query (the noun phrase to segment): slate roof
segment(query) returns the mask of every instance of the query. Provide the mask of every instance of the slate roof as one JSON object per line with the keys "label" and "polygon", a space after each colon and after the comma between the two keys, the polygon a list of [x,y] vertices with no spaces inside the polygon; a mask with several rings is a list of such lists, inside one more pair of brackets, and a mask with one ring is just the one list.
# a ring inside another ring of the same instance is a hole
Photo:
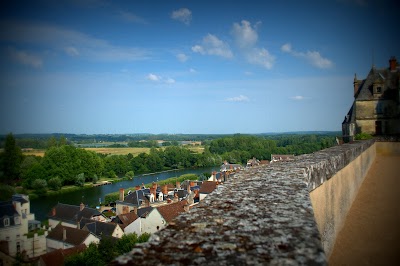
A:
{"label": "slate roof", "polygon": [[165,205],[158,207],[157,208],[157,209],[162,216],[166,221],[168,223],[169,223],[176,217],[177,217],[180,213],[185,212],[184,207],[187,203],[187,201],[185,200],[181,200],[183,201],[180,201]]}
{"label": "slate roof", "polygon": [[217,183],[213,181],[204,181],[200,188],[199,193],[206,194],[208,194],[212,192],[217,187]]}
{"label": "slate roof", "polygon": [[[53,239],[53,240],[62,241],[67,243],[76,246],[82,244],[90,234],[90,232],[88,231],[83,230],[79,229],[60,225],[59,223],[55,228],[50,231],[46,238]],[[63,238],[63,232],[64,228],[66,231],[66,240],[64,241]]]}
{"label": "slate roof", "polygon": [[12,197],[12,201],[17,201],[21,203],[22,204],[27,203],[29,202],[28,197],[29,196],[18,194],[14,194]]}
{"label": "slate roof", "polygon": [[142,218],[146,218],[146,217],[153,209],[154,208],[150,206],[150,207],[139,208],[137,211],[137,216]]}
{"label": "slate roof", "polygon": [[[101,213],[97,210],[92,208],[86,207],[81,211],[80,210],[80,206],[58,203],[50,212],[48,215],[48,218],[59,220],[71,223],[75,223],[79,222],[82,218],[92,218],[90,217],[101,215]],[[53,211],[55,211],[55,215],[53,215]]]}
{"label": "slate roof", "polygon": [[373,83],[377,81],[384,83],[384,91],[380,99],[395,99],[396,95],[396,83],[400,76],[398,71],[392,73],[388,68],[382,69],[377,69],[373,67],[368,74],[366,79],[361,81],[359,85],[359,90],[356,96],[356,100],[370,100],[374,99],[373,94]]}
{"label": "slate roof", "polygon": [[75,246],[71,248],[65,249],[58,249],[48,253],[46,253],[40,256],[41,261],[40,265],[56,266],[60,266],[64,265],[65,258],[71,255],[81,252],[86,249],[86,245],[84,244],[80,244],[82,245]]}
{"label": "slate roof", "polygon": [[114,231],[117,225],[118,224],[112,223],[107,223],[91,220],[84,218],[81,220],[86,220],[86,222],[83,228],[83,230],[87,230],[86,229],[95,235],[99,237],[108,236],[112,236],[112,234]]}
{"label": "slate roof", "polygon": [[14,218],[15,217],[20,216],[17,211],[16,211],[12,202],[13,201],[2,201],[4,202],[0,202],[0,228],[4,228],[4,218],[9,218],[9,226],[11,226],[15,225]]}
{"label": "slate roof", "polygon": [[141,206],[141,205],[144,200],[145,195],[150,194],[150,189],[146,188],[147,189],[141,189],[134,191],[130,194],[128,195],[124,198],[124,202],[126,202],[134,205],[138,207]]}
{"label": "slate roof", "polygon": [[343,122],[342,123],[342,124],[351,123],[355,123],[355,116],[354,105],[354,101],[349,111],[345,117]]}

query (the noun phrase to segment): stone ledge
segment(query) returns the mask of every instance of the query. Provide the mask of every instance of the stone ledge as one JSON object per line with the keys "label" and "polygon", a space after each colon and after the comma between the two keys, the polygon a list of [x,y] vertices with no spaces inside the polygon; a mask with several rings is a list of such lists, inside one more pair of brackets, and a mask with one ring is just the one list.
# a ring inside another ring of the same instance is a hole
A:
{"label": "stone ledge", "polygon": [[117,258],[114,264],[143,265],[198,265],[202,264],[215,265],[296,265],[307,264],[327,265],[326,258],[322,246],[310,199],[309,192],[317,187],[344,167],[374,143],[373,139],[334,147],[308,155],[297,156],[293,161],[276,163],[271,165],[252,168],[235,175],[230,181],[225,184],[223,189],[217,190],[210,194],[195,208],[181,215],[165,229],[152,236],[149,242],[137,246],[130,252]]}

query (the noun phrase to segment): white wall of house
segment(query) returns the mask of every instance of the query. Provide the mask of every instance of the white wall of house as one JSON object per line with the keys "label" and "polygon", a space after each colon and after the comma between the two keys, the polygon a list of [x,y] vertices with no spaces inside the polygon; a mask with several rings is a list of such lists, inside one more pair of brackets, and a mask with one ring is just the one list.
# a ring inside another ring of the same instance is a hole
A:
{"label": "white wall of house", "polygon": [[124,232],[125,234],[136,233],[138,235],[142,234],[141,233],[141,220],[142,219],[138,218],[130,224],[124,228]]}
{"label": "white wall of house", "polygon": [[119,225],[117,225],[112,234],[113,237],[120,238],[124,235],[124,232]]}
{"label": "white wall of house", "polygon": [[[65,249],[69,248],[74,247],[74,245],[61,241],[49,238],[46,239],[47,252],[50,252],[57,249]],[[87,246],[89,246],[90,243],[94,243],[98,244],[100,241],[100,239],[92,234],[90,233],[86,239],[82,242]]]}
{"label": "white wall of house", "polygon": [[83,243],[87,246],[89,246],[90,243],[94,243],[98,244],[100,241],[100,239],[91,233],[90,233]]}
{"label": "white wall of house", "polygon": [[203,193],[199,193],[199,200],[202,201],[208,194]]}
{"label": "white wall of house", "polygon": [[166,226],[166,222],[159,212],[155,207],[147,216],[146,218],[139,218],[141,221],[141,234],[144,233],[149,233],[151,234],[156,232],[162,229]]}
{"label": "white wall of house", "polygon": [[45,254],[47,250],[46,243],[46,237],[48,234],[47,230],[43,235],[34,234],[34,237],[29,238],[26,236],[24,236],[24,240],[23,242],[25,252],[26,250],[26,255],[30,258],[36,257]]}

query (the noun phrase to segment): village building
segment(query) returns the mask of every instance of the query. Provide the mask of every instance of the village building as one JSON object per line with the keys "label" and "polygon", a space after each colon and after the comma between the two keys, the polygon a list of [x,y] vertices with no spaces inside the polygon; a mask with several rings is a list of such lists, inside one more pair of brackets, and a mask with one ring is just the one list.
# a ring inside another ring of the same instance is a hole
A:
{"label": "village building", "polygon": [[289,161],[294,159],[296,157],[293,155],[289,155],[285,154],[287,155],[277,154],[271,154],[271,159],[270,163],[272,163],[280,161]]}
{"label": "village building", "polygon": [[89,231],[62,225],[63,224],[58,224],[55,228],[50,231],[46,238],[47,253],[59,249],[66,249],[78,246],[82,244],[89,246],[90,243],[94,243],[98,244],[100,242],[100,238]]}
{"label": "village building", "polygon": [[124,234],[123,230],[121,228],[118,224],[114,223],[108,223],[97,221],[90,219],[86,218],[82,218],[80,222],[80,229],[89,231],[101,239],[103,237],[110,237],[121,238]]}
{"label": "village building", "polygon": [[213,181],[204,181],[200,188],[199,193],[199,200],[201,201],[209,194],[216,189],[217,185],[217,182]]}
{"label": "village building", "polygon": [[75,228],[79,228],[79,223],[83,217],[84,218],[104,222],[110,221],[108,218],[95,209],[87,207],[82,203],[79,206],[60,203],[53,207],[48,216],[49,222],[49,227],[54,228],[60,223],[65,226]]}
{"label": "village building", "polygon": [[344,142],[353,141],[356,134],[363,133],[374,135],[391,135],[400,134],[400,67],[395,57],[391,57],[389,61],[389,67],[378,69],[373,65],[366,78],[361,80],[355,75],[353,84],[354,92],[354,101],[342,124],[342,132]]}
{"label": "village building", "polygon": [[[40,228],[40,222],[35,220],[35,215],[30,212],[30,201],[28,195],[15,194],[10,201],[6,201],[0,202],[0,265],[7,265],[12,264],[17,253],[21,254],[24,260],[28,260],[46,253],[46,240],[47,230]],[[36,231],[31,231],[36,229]]]}
{"label": "village building", "polygon": [[65,249],[58,249],[47,253],[40,256],[38,263],[38,266],[60,266],[65,264],[65,259],[69,256],[79,253],[83,251],[87,248],[85,244],[80,244],[82,245],[75,246],[71,248]]}

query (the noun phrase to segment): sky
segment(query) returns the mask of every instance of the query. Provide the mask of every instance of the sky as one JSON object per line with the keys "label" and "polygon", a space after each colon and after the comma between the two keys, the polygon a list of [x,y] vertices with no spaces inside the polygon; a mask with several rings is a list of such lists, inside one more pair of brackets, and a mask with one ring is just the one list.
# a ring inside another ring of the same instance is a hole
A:
{"label": "sky", "polygon": [[346,0],[221,1],[167,1],[110,1],[106,0],[34,1],[3,0],[0,5],[0,134],[15,133],[128,134],[132,133],[205,134],[256,133],[306,131],[340,131],[342,122],[353,102],[353,81],[355,73],[359,79],[365,78],[373,64],[378,68],[388,67],[391,55],[400,59],[398,23],[399,4],[394,1]]}

